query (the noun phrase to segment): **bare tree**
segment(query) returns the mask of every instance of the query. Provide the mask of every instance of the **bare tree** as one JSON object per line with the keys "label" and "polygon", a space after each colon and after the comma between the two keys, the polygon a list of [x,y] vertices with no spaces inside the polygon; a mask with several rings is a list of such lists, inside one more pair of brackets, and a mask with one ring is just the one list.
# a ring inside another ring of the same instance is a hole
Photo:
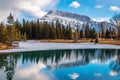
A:
{"label": "bare tree", "polygon": [[119,40],[120,38],[120,13],[116,14],[109,20],[115,25],[115,26],[117,29],[117,36]]}

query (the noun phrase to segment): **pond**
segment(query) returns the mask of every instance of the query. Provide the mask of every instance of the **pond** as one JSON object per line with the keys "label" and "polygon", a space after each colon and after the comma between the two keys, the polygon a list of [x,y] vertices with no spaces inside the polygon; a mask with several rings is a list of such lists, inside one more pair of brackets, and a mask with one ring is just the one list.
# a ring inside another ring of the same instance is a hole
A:
{"label": "pond", "polygon": [[120,50],[118,49],[74,49],[72,50],[48,50],[44,51],[28,52],[10,53],[4,54],[0,54],[0,80],[120,80]]}

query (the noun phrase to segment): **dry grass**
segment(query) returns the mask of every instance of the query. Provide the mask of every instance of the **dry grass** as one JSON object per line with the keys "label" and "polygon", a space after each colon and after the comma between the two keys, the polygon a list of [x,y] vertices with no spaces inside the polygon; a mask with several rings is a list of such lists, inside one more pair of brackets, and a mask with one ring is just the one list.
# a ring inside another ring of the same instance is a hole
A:
{"label": "dry grass", "polygon": [[[49,42],[62,43],[73,43],[74,41],[73,40],[69,40],[59,39],[56,39],[52,40],[40,40],[40,42]],[[89,43],[90,42],[89,38],[88,40],[86,39],[85,39],[78,40],[78,43]]]}
{"label": "dry grass", "polygon": [[72,43],[73,41],[74,40],[70,40],[58,39],[55,39],[51,40],[40,40],[40,42],[50,42],[63,43]]}
{"label": "dry grass", "polygon": [[[62,43],[73,43],[73,40],[69,40],[59,39],[55,39],[53,40],[39,40],[42,42],[49,42]],[[120,45],[120,40],[102,40],[100,39],[98,43],[101,44],[107,44]],[[96,40],[86,39],[85,39],[78,40],[78,43],[90,43],[92,40],[94,42]]]}
{"label": "dry grass", "polygon": [[101,40],[100,39],[99,44],[109,44],[116,45],[120,45],[120,40]]}
{"label": "dry grass", "polygon": [[5,45],[7,44],[0,43],[0,50],[10,49],[12,47],[7,45]]}

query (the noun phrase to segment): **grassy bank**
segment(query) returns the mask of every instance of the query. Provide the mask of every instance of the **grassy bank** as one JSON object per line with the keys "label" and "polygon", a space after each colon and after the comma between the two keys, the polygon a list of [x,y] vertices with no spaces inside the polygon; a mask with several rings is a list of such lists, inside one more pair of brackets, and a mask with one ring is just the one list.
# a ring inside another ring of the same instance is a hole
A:
{"label": "grassy bank", "polygon": [[[99,40],[99,42],[97,43],[102,44],[109,44],[116,45],[120,45],[120,40]],[[53,40],[39,40],[42,42],[50,42],[63,43],[73,43],[73,40],[69,40],[59,39],[55,39]],[[77,41],[79,42],[77,43],[90,43],[95,41],[96,40],[86,39],[82,39]]]}
{"label": "grassy bank", "polygon": [[[62,43],[73,43],[74,41],[73,40],[69,40],[59,39],[56,39],[52,40],[40,40],[40,42],[49,42]],[[91,40],[87,40],[83,39],[85,40],[78,40],[78,43],[89,43],[90,41]]]}
{"label": "grassy bank", "polygon": [[109,44],[116,45],[120,45],[120,40],[102,40],[98,42],[100,43],[98,44]]}
{"label": "grassy bank", "polygon": [[12,47],[6,44],[2,43],[0,43],[0,50],[3,50],[12,48]]}

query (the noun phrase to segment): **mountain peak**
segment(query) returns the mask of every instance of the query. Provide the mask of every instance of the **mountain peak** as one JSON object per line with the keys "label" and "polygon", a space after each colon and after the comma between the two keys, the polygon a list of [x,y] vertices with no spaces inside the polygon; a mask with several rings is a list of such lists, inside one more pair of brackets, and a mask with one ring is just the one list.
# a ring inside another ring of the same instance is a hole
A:
{"label": "mountain peak", "polygon": [[90,22],[90,18],[87,16],[73,13],[67,12],[56,10],[50,10],[47,15],[46,14],[43,18],[42,16],[42,19],[46,19],[45,20],[49,18],[50,19],[57,20],[55,19],[64,20],[62,19],[67,20],[68,20],[68,19],[72,21],[76,21],[85,22]]}
{"label": "mountain peak", "polygon": [[47,15],[52,14],[56,12],[55,10],[50,10]]}
{"label": "mountain peak", "polygon": [[100,22],[92,21],[88,16],[84,15],[77,14],[73,13],[67,12],[56,10],[50,10],[47,15],[46,15],[39,20],[46,21],[47,21],[51,23],[53,20],[55,21],[59,20],[61,24],[65,25],[66,26],[70,24],[72,26],[70,27],[75,27],[79,26],[80,29],[83,29],[84,28],[86,23],[88,23],[90,27],[95,29],[97,32],[100,31],[101,24],[105,24],[103,25],[107,28],[104,29],[109,29],[111,26],[111,28],[115,28],[114,25],[109,24],[111,23],[105,22]]}

